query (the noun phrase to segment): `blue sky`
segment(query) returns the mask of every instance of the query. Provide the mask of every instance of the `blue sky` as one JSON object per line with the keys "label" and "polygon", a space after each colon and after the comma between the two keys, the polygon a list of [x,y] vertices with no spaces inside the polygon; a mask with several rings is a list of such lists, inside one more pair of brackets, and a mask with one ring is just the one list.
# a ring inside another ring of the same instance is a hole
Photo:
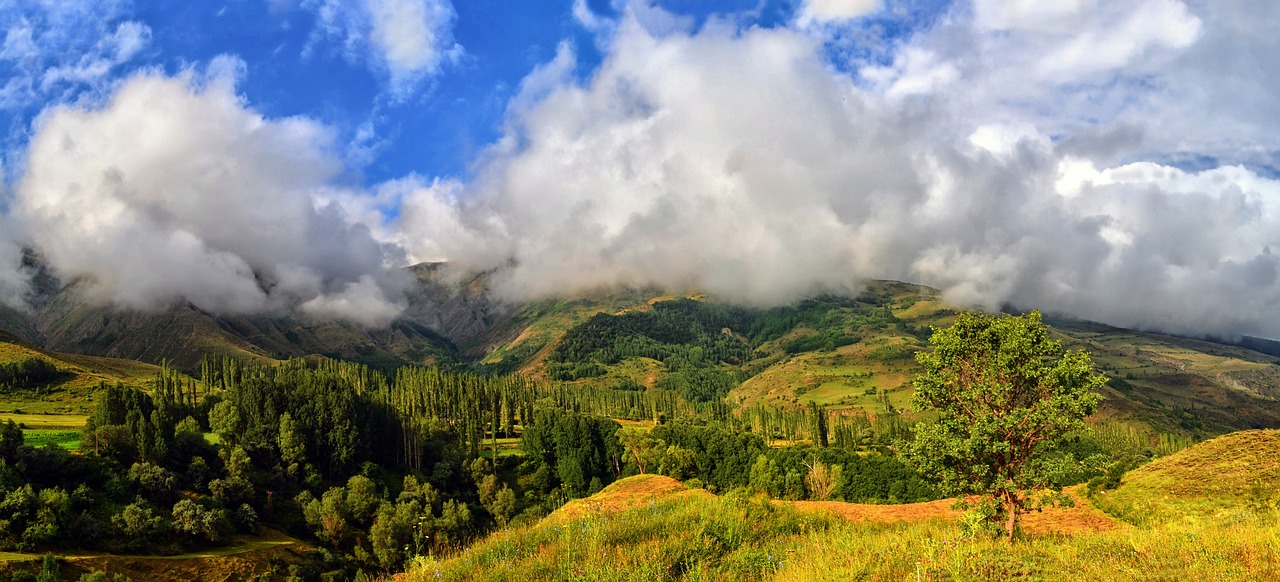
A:
{"label": "blue sky", "polygon": [[258,0],[154,2],[135,0],[0,0],[0,174],[0,300],[21,307],[31,286],[21,249],[35,249],[60,276],[91,279],[96,299],[138,310],[185,302],[220,313],[292,310],[379,326],[397,318],[407,305],[398,267],[422,261],[447,261],[460,272],[495,270],[495,292],[516,300],[622,285],[704,290],[734,302],[772,306],[821,292],[854,292],[869,277],[903,280],[939,287],[954,303],[989,308],[1015,303],[1115,324],[1189,333],[1280,335],[1280,131],[1280,5],[1268,0],[714,0]]}

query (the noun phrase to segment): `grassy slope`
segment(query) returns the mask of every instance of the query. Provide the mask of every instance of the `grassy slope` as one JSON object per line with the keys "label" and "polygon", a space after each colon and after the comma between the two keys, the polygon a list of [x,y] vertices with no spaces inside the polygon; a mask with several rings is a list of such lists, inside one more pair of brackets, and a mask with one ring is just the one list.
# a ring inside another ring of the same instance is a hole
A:
{"label": "grassy slope", "polygon": [[1137,523],[1159,522],[1174,519],[1210,519],[1229,522],[1242,514],[1268,508],[1280,508],[1280,430],[1260,430],[1231,433],[1156,460],[1125,475],[1118,489],[1096,495],[1095,503],[1105,511]]}
{"label": "grassy slope", "polygon": [[[504,322],[487,333],[488,343],[499,343],[498,347],[487,354],[482,361],[487,364],[510,363],[512,368],[536,377],[544,374],[546,359],[558,340],[568,331],[598,313],[619,314],[638,309],[645,309],[653,302],[675,297],[650,290],[627,290],[623,289],[570,298],[535,301],[521,308]],[[610,377],[631,377],[643,383],[644,375],[627,370],[616,373]]]}
{"label": "grassy slope", "polygon": [[[1078,508],[1030,516],[1025,539],[1011,546],[1000,541],[965,538],[945,502],[896,506],[862,506],[835,503],[797,504],[693,492],[665,477],[639,476],[619,481],[598,495],[572,504],[536,525],[498,532],[464,552],[444,560],[422,559],[397,580],[779,580],[996,580],[1019,579],[1052,580],[1182,579],[1259,580],[1280,577],[1280,520],[1275,512],[1249,513],[1229,522],[1208,521],[1133,527],[1117,525],[1080,499]],[[1211,461],[1221,448],[1192,448],[1184,458],[1184,465]]]}
{"label": "grassy slope", "polygon": [[[1280,366],[1275,358],[1247,349],[1215,343],[1078,322],[1049,321],[1066,348],[1089,351],[1100,369],[1113,378],[1098,417],[1133,420],[1165,431],[1204,436],[1242,429],[1280,426]],[[862,342],[829,353],[811,352],[785,357],[747,381],[730,396],[743,404],[758,402],[783,408],[804,406],[811,401],[837,409],[860,407],[873,413],[881,409],[880,395],[887,392],[890,402],[899,409],[909,406],[911,391],[908,379],[919,370],[910,355],[887,360],[877,356],[885,345],[901,345],[916,348],[926,345],[898,326],[864,335]],[[953,312],[934,292],[912,286],[886,284],[878,290],[904,325],[916,328],[947,325]]]}
{"label": "grassy slope", "polygon": [[14,420],[34,429],[71,429],[80,427],[93,408],[92,395],[100,382],[113,383],[117,382],[144,388],[161,369],[157,366],[128,360],[58,353],[40,349],[15,341],[0,341],[0,363],[10,362],[33,356],[45,358],[53,363],[63,373],[61,378],[44,387],[19,390],[0,394],[0,420]]}

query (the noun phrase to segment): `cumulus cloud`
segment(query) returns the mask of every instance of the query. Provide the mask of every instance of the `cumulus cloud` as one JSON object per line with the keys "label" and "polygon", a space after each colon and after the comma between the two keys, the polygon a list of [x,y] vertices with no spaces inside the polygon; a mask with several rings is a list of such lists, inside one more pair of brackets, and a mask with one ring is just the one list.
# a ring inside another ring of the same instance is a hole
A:
{"label": "cumulus cloud", "polygon": [[386,76],[392,96],[403,98],[412,93],[422,81],[439,73],[444,65],[463,55],[461,46],[455,43],[452,36],[452,28],[456,15],[450,0],[361,0],[354,2],[339,0],[303,0],[302,6],[314,12],[317,18],[316,36],[312,44],[319,40],[338,41],[345,57],[353,62],[363,62]]}
{"label": "cumulus cloud", "polygon": [[399,311],[397,285],[384,267],[402,262],[395,249],[375,241],[365,226],[351,223],[337,206],[317,203],[322,195],[333,190],[330,179],[340,171],[329,129],[305,118],[267,119],[247,107],[235,93],[234,78],[215,73],[204,80],[189,72],[174,79],[155,74],[139,74],[126,81],[103,108],[56,107],[42,116],[28,150],[26,170],[17,184],[12,215],[24,225],[30,241],[63,278],[86,277],[99,298],[128,308],[153,309],[184,301],[217,313],[257,313],[305,304],[311,310],[370,324],[385,322]]}
{"label": "cumulus cloud", "polygon": [[[447,260],[469,270],[495,270],[496,289],[510,299],[524,299],[618,284],[701,290],[744,304],[782,304],[812,293],[855,291],[866,278],[900,279],[937,286],[965,305],[1034,307],[1117,324],[1185,333],[1280,335],[1280,215],[1278,75],[1280,8],[1239,0],[1104,2],[959,2],[931,25],[891,42],[891,53],[830,50],[834,39],[855,43],[875,2],[802,3],[790,25],[770,29],[712,17],[696,26],[645,1],[622,5],[613,20],[575,3],[574,17],[596,35],[605,60],[585,73],[570,44],[528,75],[507,108],[500,138],[475,161],[466,179],[412,175],[364,189],[335,185],[341,162],[328,129],[307,119],[264,119],[235,95],[233,58],[203,78],[142,75],[125,82],[108,105],[54,108],[40,122],[14,195],[12,218],[62,275],[88,277],[103,300],[147,308],[183,300],[217,312],[255,312],[287,308],[379,326],[397,315],[403,299],[389,267],[411,260]],[[450,59],[452,9],[445,3],[303,1],[319,18],[321,39],[338,39],[350,58],[375,64],[393,86],[411,88]],[[15,246],[0,242],[0,272],[15,259]],[[882,17],[900,6],[886,1]]]}
{"label": "cumulus cloud", "polygon": [[[572,55],[565,51],[531,75],[510,109],[504,136],[483,156],[472,182],[419,184],[408,191],[398,226],[410,254],[490,269],[511,262],[498,284],[509,297],[524,298],[612,284],[696,287],[728,299],[755,304],[779,304],[813,292],[852,290],[866,277],[900,279],[940,286],[958,303],[991,307],[1012,303],[1125,325],[1188,333],[1280,335],[1280,282],[1272,249],[1280,242],[1280,182],[1232,162],[1198,170],[1178,169],[1162,155],[1181,150],[1235,152],[1247,138],[1220,134],[1202,113],[1190,119],[1209,126],[1178,143],[1170,142],[1157,127],[1165,120],[1139,116],[1142,104],[1171,107],[1170,96],[1190,92],[1188,66],[1202,52],[1227,50],[1218,42],[1224,11],[1167,0],[1120,4],[1084,1],[1046,8],[1037,3],[959,5],[936,26],[901,42],[891,63],[849,63],[859,74],[846,75],[825,62],[823,30],[738,28],[712,21],[696,32],[652,29],[630,15],[619,21],[602,65],[585,82],[576,80]],[[1162,22],[1157,31],[1137,31],[1142,22]],[[1215,98],[1236,103],[1224,90]]]}
{"label": "cumulus cloud", "polygon": [[9,197],[6,185],[4,167],[0,164],[0,305],[5,305],[12,308],[23,309],[27,307],[26,297],[30,287],[30,278],[23,268],[18,225],[12,223],[4,211],[7,206]]}

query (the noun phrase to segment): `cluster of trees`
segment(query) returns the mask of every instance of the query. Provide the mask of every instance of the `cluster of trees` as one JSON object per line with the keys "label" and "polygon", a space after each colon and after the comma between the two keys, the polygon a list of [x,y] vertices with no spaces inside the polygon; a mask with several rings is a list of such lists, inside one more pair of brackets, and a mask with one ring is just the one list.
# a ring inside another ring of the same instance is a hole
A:
{"label": "cluster of trees", "polygon": [[32,387],[46,384],[57,379],[60,373],[55,364],[44,358],[36,356],[28,356],[14,362],[0,363],[0,390],[11,390]]}
{"label": "cluster of trees", "polygon": [[[258,522],[254,509],[226,495],[203,495],[193,499],[182,499],[179,492],[199,488],[209,477],[224,471],[219,454],[207,445],[189,448],[173,447],[163,457],[153,456],[154,462],[141,458],[134,434],[117,431],[115,446],[101,448],[99,453],[74,455],[53,444],[38,449],[24,444],[22,430],[11,421],[0,427],[0,532],[0,548],[27,551],[43,548],[98,548],[116,552],[148,551],[169,552],[222,540],[235,531],[254,531]],[[180,473],[172,470],[185,462],[204,471]]]}

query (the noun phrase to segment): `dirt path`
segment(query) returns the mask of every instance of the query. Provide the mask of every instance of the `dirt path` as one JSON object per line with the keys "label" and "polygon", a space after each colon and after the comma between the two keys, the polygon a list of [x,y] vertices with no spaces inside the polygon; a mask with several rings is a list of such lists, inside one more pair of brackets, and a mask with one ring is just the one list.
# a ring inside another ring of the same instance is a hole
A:
{"label": "dirt path", "polygon": [[[834,514],[850,521],[867,521],[881,523],[909,522],[936,519],[955,519],[960,513],[951,508],[954,498],[920,503],[890,505],[858,504],[828,501],[773,501],[777,503],[788,503],[802,511],[825,512]],[[1032,512],[1025,515],[1022,522],[1023,531],[1033,535],[1056,534],[1070,534],[1111,530],[1125,525],[1100,512],[1080,494],[1077,488],[1068,488],[1067,493],[1075,503],[1075,508],[1048,508],[1040,512]]]}

